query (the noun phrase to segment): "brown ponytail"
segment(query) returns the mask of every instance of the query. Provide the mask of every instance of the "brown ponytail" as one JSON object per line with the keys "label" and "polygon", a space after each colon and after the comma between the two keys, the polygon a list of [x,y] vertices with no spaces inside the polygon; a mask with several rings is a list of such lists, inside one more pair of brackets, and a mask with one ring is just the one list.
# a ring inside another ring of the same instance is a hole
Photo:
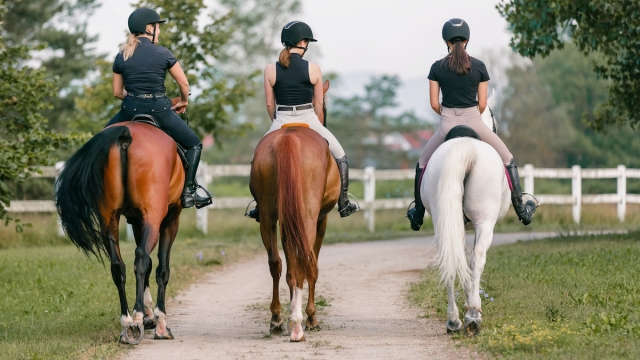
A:
{"label": "brown ponytail", "polygon": [[119,51],[123,54],[123,57],[125,61],[132,56],[136,48],[140,43],[140,41],[136,35],[134,34],[130,34],[127,39],[126,43],[120,47]]}
{"label": "brown ponytail", "polygon": [[288,68],[290,64],[290,60],[291,56],[289,47],[285,47],[281,52],[279,56],[279,61],[280,65],[284,68]]}
{"label": "brown ponytail", "polygon": [[454,40],[450,52],[443,60],[443,64],[447,65],[449,69],[456,72],[457,74],[462,75],[466,74],[470,71],[471,67],[471,62],[470,58],[465,49],[462,41]]}

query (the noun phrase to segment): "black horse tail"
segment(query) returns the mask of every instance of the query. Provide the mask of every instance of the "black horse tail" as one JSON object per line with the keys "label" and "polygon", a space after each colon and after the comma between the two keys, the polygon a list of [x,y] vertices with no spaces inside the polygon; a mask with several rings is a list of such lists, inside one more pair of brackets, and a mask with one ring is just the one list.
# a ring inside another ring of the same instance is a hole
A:
{"label": "black horse tail", "polygon": [[108,165],[110,148],[117,144],[121,150],[121,161],[123,169],[123,177],[126,178],[127,170],[127,149],[131,141],[131,134],[128,128],[124,126],[116,126],[105,129],[97,134],[78,150],[66,163],[55,184],[55,202],[63,230],[73,243],[88,256],[92,254],[100,260],[102,254],[108,254],[103,241],[101,230],[105,225],[99,210],[99,205],[104,197],[104,177],[105,169]]}

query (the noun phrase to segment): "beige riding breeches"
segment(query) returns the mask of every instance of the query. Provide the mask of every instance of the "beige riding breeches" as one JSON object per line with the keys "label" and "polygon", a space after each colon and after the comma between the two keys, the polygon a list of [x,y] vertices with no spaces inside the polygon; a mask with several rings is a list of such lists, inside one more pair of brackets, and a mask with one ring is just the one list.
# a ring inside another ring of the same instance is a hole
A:
{"label": "beige riding breeches", "polygon": [[460,125],[465,125],[471,128],[480,136],[481,140],[489,144],[497,151],[505,165],[508,165],[513,157],[503,141],[483,123],[478,107],[462,108],[463,109],[441,107],[441,117],[439,127],[427,143],[419,159],[419,167],[424,168],[430,158],[439,146],[444,143],[447,133],[454,127]]}
{"label": "beige riding breeches", "polygon": [[335,136],[325,127],[320,123],[319,119],[313,109],[295,110],[290,111],[282,111],[276,110],[275,117],[270,128],[266,134],[279,129],[285,124],[292,123],[303,123],[309,125],[309,128],[319,133],[328,143],[330,152],[335,159],[345,157],[345,152]]}

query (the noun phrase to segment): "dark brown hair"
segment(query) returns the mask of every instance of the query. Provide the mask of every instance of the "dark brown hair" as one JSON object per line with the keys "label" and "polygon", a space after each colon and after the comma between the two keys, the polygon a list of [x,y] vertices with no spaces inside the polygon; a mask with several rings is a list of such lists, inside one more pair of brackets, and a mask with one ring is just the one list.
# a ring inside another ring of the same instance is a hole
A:
{"label": "dark brown hair", "polygon": [[279,56],[279,61],[280,65],[284,68],[288,68],[290,64],[290,60],[291,56],[289,47],[285,47],[281,52]]}
{"label": "dark brown hair", "polygon": [[443,60],[443,64],[449,67],[449,69],[456,72],[457,74],[462,75],[466,74],[470,71],[471,67],[471,61],[469,55],[468,55],[462,42],[462,40],[452,40],[452,46],[450,52]]}

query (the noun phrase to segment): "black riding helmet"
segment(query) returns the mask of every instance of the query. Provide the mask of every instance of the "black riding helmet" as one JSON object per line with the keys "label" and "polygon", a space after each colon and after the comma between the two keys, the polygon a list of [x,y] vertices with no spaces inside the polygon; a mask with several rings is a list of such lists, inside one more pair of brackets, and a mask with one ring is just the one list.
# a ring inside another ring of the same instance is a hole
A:
{"label": "black riding helmet", "polygon": [[139,35],[140,34],[145,34],[153,36],[152,43],[156,42],[155,41],[155,28],[153,33],[146,32],[146,26],[149,24],[164,23],[168,20],[164,19],[161,19],[159,15],[155,10],[147,8],[139,8],[132,12],[129,17],[128,22],[129,31],[133,34]]}
{"label": "black riding helmet", "polygon": [[303,40],[307,40],[309,42],[316,42],[317,40],[313,38],[313,34],[311,29],[306,23],[299,21],[291,21],[284,26],[281,33],[281,42],[285,47],[289,47],[302,49],[306,52],[307,48],[297,46],[297,43]]}
{"label": "black riding helmet", "polygon": [[469,40],[470,36],[470,30],[468,24],[463,20],[458,18],[454,18],[447,21],[444,25],[442,29],[442,37],[445,42],[449,41],[452,42],[465,40]]}

